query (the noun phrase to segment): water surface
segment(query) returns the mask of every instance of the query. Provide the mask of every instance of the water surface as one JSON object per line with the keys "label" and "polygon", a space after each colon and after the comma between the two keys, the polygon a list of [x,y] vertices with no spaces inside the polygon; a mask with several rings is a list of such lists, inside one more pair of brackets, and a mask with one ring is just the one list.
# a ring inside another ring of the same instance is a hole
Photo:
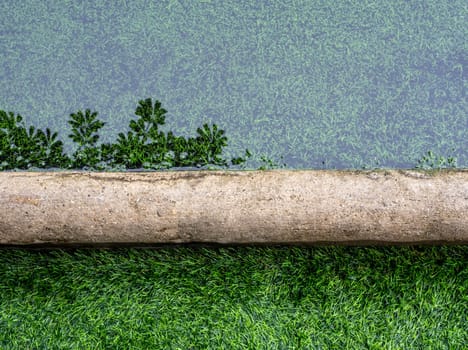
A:
{"label": "water surface", "polygon": [[415,2],[411,1],[208,1],[116,1],[98,4],[83,2],[3,0],[0,4],[3,19],[0,23],[0,74],[3,87],[0,91],[0,109],[22,114],[26,124],[58,131],[66,152],[71,154],[77,147],[67,136],[71,129],[67,123],[70,114],[90,107],[106,124],[100,131],[102,142],[114,142],[119,132],[126,132],[139,100],[149,97],[162,102],[162,107],[167,110],[165,131],[173,130],[175,134],[190,137],[204,123],[215,123],[227,132],[228,144],[223,157],[243,156],[246,147],[255,155],[249,166],[257,166],[262,155],[291,168],[311,168],[412,167],[430,149],[437,155],[457,157],[458,167],[467,167],[468,161],[467,44],[466,3],[460,0]]}

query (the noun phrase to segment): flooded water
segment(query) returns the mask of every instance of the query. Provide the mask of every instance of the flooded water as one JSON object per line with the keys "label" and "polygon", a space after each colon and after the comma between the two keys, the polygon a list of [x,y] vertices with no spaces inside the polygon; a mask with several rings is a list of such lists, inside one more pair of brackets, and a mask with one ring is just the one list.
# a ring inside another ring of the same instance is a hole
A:
{"label": "flooded water", "polygon": [[99,4],[80,2],[3,0],[0,4],[3,19],[0,23],[0,110],[13,111],[23,117],[26,124],[58,131],[66,152],[71,154],[77,147],[70,138],[69,114],[89,108],[106,124],[100,131],[100,142],[115,142],[118,132],[127,132],[139,100],[150,97],[168,111],[163,132],[171,130],[177,135],[190,137],[205,123],[216,124],[227,132],[228,144],[223,155],[226,159],[243,155],[247,147],[253,155],[248,167],[259,167],[261,155],[292,168],[315,168],[412,167],[431,149],[437,156],[456,157],[459,167],[468,167],[467,32],[465,1],[249,1],[245,0],[227,1],[116,1]]}

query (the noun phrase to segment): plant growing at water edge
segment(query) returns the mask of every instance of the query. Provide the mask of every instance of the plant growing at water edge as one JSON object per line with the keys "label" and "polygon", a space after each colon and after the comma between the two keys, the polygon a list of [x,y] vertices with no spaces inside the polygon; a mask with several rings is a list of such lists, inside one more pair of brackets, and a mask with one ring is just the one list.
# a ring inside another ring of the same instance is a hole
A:
{"label": "plant growing at water edge", "polygon": [[[228,143],[223,130],[219,130],[215,123],[211,128],[205,123],[202,128],[197,128],[197,137],[187,139],[175,135],[170,131],[167,135],[159,130],[159,126],[165,124],[165,109],[161,108],[161,104],[158,100],[153,104],[151,98],[140,100],[135,113],[140,119],[130,121],[130,130],[127,134],[119,133],[116,145],[107,143],[96,146],[99,136],[96,132],[106,124],[97,119],[98,112],[93,113],[88,109],[70,114],[71,119],[68,123],[72,126],[72,133],[68,135],[79,146],[70,159],[63,151],[63,142],[57,139],[57,132],[52,133],[48,127],[45,132],[32,126],[27,130],[21,116],[0,110],[0,170],[40,168],[89,169],[102,170],[116,168],[121,170],[142,168],[153,169],[198,166],[208,165],[209,169],[212,165],[228,167],[228,162],[220,157],[223,149]],[[419,161],[415,168],[430,169],[457,168],[456,157],[436,157],[432,151],[428,151],[426,155]],[[264,163],[257,170],[264,170],[285,167],[286,164],[279,165],[263,155],[260,160]],[[247,148],[244,157],[231,158],[231,165],[240,165],[242,169],[246,159],[252,156]]]}
{"label": "plant growing at water edge", "polygon": [[[432,151],[428,151],[426,155],[421,158],[423,159],[418,160],[418,164],[414,168],[421,169],[432,169],[453,168],[457,168],[457,159],[452,156],[446,158],[442,156],[437,157]],[[452,153],[454,150],[452,148]]]}
{"label": "plant growing at water edge", "polygon": [[[55,167],[66,168],[88,168],[100,170],[112,167],[125,168],[151,168],[158,169],[163,168],[193,166],[214,165],[228,166],[228,162],[220,157],[222,150],[227,144],[227,139],[224,135],[224,130],[219,130],[215,123],[211,128],[206,124],[197,129],[198,137],[186,139],[175,135],[170,131],[167,135],[159,130],[159,125],[164,125],[166,109],[161,108],[161,103],[157,100],[153,106],[151,98],[140,100],[135,113],[140,119],[130,121],[130,130],[127,134],[119,133],[116,145],[107,143],[96,146],[99,136],[96,132],[106,124],[96,119],[98,114],[87,109],[83,112],[72,113],[69,123],[72,127],[72,133],[68,135],[79,147],[74,153],[71,159],[63,153],[63,142],[55,140],[57,133],[52,134],[48,128],[45,134],[40,130],[35,133],[32,125],[27,133],[20,115],[16,116],[11,112],[0,111],[0,170]],[[231,165],[238,165],[244,163],[247,159],[240,157],[231,159]],[[246,158],[251,157],[250,152],[246,149]]]}
{"label": "plant growing at water edge", "polygon": [[[137,168],[142,167],[147,168],[176,167],[212,165],[228,166],[227,161],[219,157],[227,143],[227,139],[224,135],[224,130],[219,130],[215,123],[211,128],[205,123],[202,128],[197,128],[198,137],[194,138],[177,137],[170,131],[166,136],[158,127],[165,124],[165,109],[161,108],[161,103],[157,100],[154,105],[149,97],[148,99],[139,101],[140,105],[135,112],[141,119],[130,121],[130,130],[126,136],[120,132],[118,136],[118,142],[112,155],[116,164],[123,164],[130,168]],[[244,158],[235,158],[230,161],[233,165],[245,162]]]}
{"label": "plant growing at water edge", "polygon": [[[260,157],[263,164],[257,169],[260,170],[267,170],[271,169],[282,168],[286,167],[286,164],[284,163],[280,165],[281,164],[276,163],[271,159],[264,155]],[[283,159],[283,155],[279,158]]]}
{"label": "plant growing at water edge", "polygon": [[63,145],[62,141],[56,140],[57,133],[52,133],[48,127],[45,133],[39,129],[34,133],[35,128],[31,125],[28,131],[27,131],[20,115],[15,116],[13,112],[6,113],[5,111],[0,110],[0,170],[10,169],[16,167],[18,168],[43,167],[47,166],[52,167],[57,167],[68,163],[69,159],[63,152]]}
{"label": "plant growing at water edge", "polygon": [[[137,107],[135,114],[140,117],[137,121],[131,120],[129,125],[131,130],[126,135],[122,133],[118,133],[118,143],[115,148],[114,158],[117,163],[126,165],[131,168],[145,167],[150,167],[154,164],[172,165],[168,156],[169,149],[166,135],[158,130],[158,126],[166,124],[164,115],[167,111],[161,107],[161,103],[156,101],[153,108],[151,99],[147,99],[139,101],[140,106]],[[148,144],[149,140],[153,141]]]}
{"label": "plant growing at water edge", "polygon": [[99,138],[97,131],[104,126],[104,122],[96,120],[98,114],[97,112],[91,113],[90,109],[86,109],[85,114],[80,111],[70,114],[71,120],[67,121],[72,127],[72,133],[68,135],[73,141],[79,145],[78,149],[73,155],[74,160],[72,164],[72,168],[81,168],[87,166],[94,167],[100,161],[100,154],[99,149],[95,147],[95,145]]}

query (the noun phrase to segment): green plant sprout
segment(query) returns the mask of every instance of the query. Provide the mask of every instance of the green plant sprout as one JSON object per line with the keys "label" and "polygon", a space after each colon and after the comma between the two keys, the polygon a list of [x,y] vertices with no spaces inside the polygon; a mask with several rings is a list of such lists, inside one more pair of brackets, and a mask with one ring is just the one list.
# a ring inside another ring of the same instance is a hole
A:
{"label": "green plant sprout", "polygon": [[[88,109],[71,114],[68,122],[72,127],[72,133],[68,135],[78,145],[78,149],[73,153],[72,158],[63,153],[63,142],[56,139],[58,133],[53,133],[47,128],[45,133],[41,130],[35,131],[32,125],[27,132],[21,116],[13,113],[0,110],[0,170],[17,169],[44,168],[55,167],[69,169],[79,169],[84,168],[102,170],[111,168],[130,169],[140,168],[151,169],[212,165],[228,167],[228,162],[220,156],[227,143],[224,130],[219,130],[215,123],[211,128],[206,124],[197,130],[198,137],[185,139],[170,132],[166,134],[159,130],[159,126],[165,124],[165,109],[161,108],[161,103],[157,100],[153,106],[151,98],[139,101],[135,114],[141,118],[137,120],[131,120],[129,125],[131,130],[127,134],[119,133],[116,144],[103,143],[98,148],[95,143],[99,140],[98,130],[104,126],[104,122],[97,120],[97,112],[93,113]],[[241,165],[252,155],[246,148],[245,158],[239,157],[231,159],[231,165]]]}
{"label": "green plant sprout", "polygon": [[[280,168],[284,168],[286,167],[286,163],[281,164],[281,165],[275,162],[271,159],[267,157],[264,155],[261,156],[261,161],[264,163],[257,169],[260,170],[264,170]],[[283,159],[283,155],[279,158]]]}
{"label": "green plant sprout", "polygon": [[[418,164],[414,168],[421,169],[437,169],[439,170],[445,168],[457,168],[457,159],[452,156],[446,158],[442,156],[437,157],[432,151],[428,151],[426,155],[421,158],[423,159],[418,160]],[[452,153],[454,150],[452,147]]]}

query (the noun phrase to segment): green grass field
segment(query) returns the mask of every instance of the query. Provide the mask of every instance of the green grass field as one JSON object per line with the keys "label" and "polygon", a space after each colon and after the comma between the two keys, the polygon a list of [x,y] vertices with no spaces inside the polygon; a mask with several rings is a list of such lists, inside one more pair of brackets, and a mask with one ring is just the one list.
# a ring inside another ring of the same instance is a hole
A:
{"label": "green grass field", "polygon": [[0,249],[0,349],[463,349],[468,342],[468,246],[358,247],[328,247],[257,247],[130,249],[94,249],[38,251],[15,249]]}

